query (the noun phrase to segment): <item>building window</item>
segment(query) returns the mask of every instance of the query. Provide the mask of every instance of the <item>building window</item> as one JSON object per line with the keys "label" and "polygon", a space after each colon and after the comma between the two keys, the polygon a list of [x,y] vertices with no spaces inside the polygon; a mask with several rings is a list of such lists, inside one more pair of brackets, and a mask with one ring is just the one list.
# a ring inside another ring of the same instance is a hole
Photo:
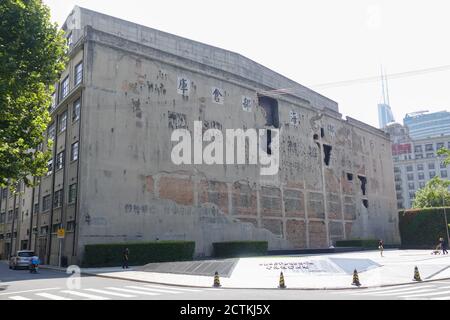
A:
{"label": "building window", "polygon": [[438,149],[444,148],[444,143],[437,143],[436,148],[436,150],[440,150]]}
{"label": "building window", "polygon": [[58,224],[53,224],[52,227],[52,233],[55,234],[57,233],[58,229],[62,228],[61,227],[61,223],[56,223]]}
{"label": "building window", "polygon": [[2,190],[2,197],[3,199],[7,198],[8,190],[9,189],[5,188]]}
{"label": "building window", "polygon": [[68,94],[69,92],[69,76],[68,76],[62,81],[61,88],[61,96],[63,100]]}
{"label": "building window", "polygon": [[40,229],[40,235],[47,235],[48,231],[48,226],[42,226]]}
{"label": "building window", "polygon": [[424,173],[422,172],[418,174],[418,179],[420,180],[424,180]]}
{"label": "building window", "polygon": [[425,187],[425,182],[419,182],[419,188],[421,189]]}
{"label": "building window", "polygon": [[423,146],[419,145],[414,147],[415,153],[422,153],[423,152],[422,147]]}
{"label": "building window", "polygon": [[69,186],[69,197],[68,201],[69,203],[73,203],[76,202],[77,190],[77,185],[76,183]]}
{"label": "building window", "polygon": [[62,206],[63,200],[63,190],[59,190],[54,193],[54,207],[57,208]]}
{"label": "building window", "polygon": [[81,61],[80,63],[76,65],[75,70],[75,86],[79,85],[82,81],[83,75],[83,64]]}
{"label": "building window", "polygon": [[50,112],[53,112],[56,108],[56,92],[54,92],[51,96],[51,101]]}
{"label": "building window", "polygon": [[74,231],[75,227],[75,222],[73,221],[68,221],[66,226],[66,230],[67,232],[71,232]]}
{"label": "building window", "polygon": [[412,174],[407,174],[407,180],[409,181],[413,181],[414,179],[414,175]]}
{"label": "building window", "polygon": [[441,177],[443,178],[447,178],[448,176],[448,174],[446,170],[442,170],[441,173]]}
{"label": "building window", "polygon": [[72,121],[73,122],[79,120],[80,114],[81,99],[79,97],[73,104]]}
{"label": "building window", "polygon": [[429,173],[430,179],[434,178],[436,175],[435,171],[430,171]]}
{"label": "building window", "polygon": [[56,139],[55,138],[55,123],[53,123],[49,126],[48,131],[48,138],[52,140]]}
{"label": "building window", "polygon": [[433,146],[433,144],[426,144],[425,147],[425,151],[434,151]]}
{"label": "building window", "polygon": [[67,39],[67,46],[70,47],[73,45],[73,36],[72,32],[70,33],[69,34],[66,39]]}
{"label": "building window", "polygon": [[434,157],[434,153],[427,153],[426,156],[426,158],[433,158]]}
{"label": "building window", "polygon": [[409,197],[410,199],[414,199],[415,197],[415,193],[413,192],[409,192]]}
{"label": "building window", "polygon": [[418,154],[414,157],[417,159],[423,159],[423,154]]}
{"label": "building window", "polygon": [[399,175],[395,175],[395,181],[401,181],[401,176]]}
{"label": "building window", "polygon": [[71,161],[79,160],[78,159],[79,143],[80,142],[76,142],[71,145]]}
{"label": "building window", "polygon": [[398,167],[394,167],[394,172],[397,173],[401,173],[401,169]]}
{"label": "building window", "polygon": [[47,176],[52,174],[53,168],[53,159],[49,159],[47,163],[47,167],[48,171],[47,172]]}
{"label": "building window", "polygon": [[428,165],[428,169],[433,170],[435,169],[435,164],[433,163],[429,163]]}
{"label": "building window", "polygon": [[67,111],[64,111],[61,115],[60,121],[59,124],[59,131],[60,133],[66,130],[67,124]]}
{"label": "building window", "polygon": [[424,168],[423,164],[418,164],[417,167],[418,172],[419,171],[423,171],[424,169]]}
{"label": "building window", "polygon": [[46,211],[50,210],[51,202],[50,195],[46,195],[48,196],[44,196],[43,199],[42,204],[43,202],[42,211]]}
{"label": "building window", "polygon": [[64,166],[64,162],[65,158],[64,154],[65,152],[63,151],[59,153],[58,154],[56,160],[56,170],[62,169]]}
{"label": "building window", "polygon": [[37,214],[39,211],[39,203],[35,203],[37,204],[34,204],[34,214]]}
{"label": "building window", "polygon": [[440,166],[441,169],[446,168],[446,165],[443,161],[442,163],[441,161]]}
{"label": "building window", "polygon": [[6,219],[6,212],[2,212],[4,213],[0,213],[0,223],[5,223]]}
{"label": "building window", "polygon": [[415,188],[415,184],[413,183],[408,183],[408,189],[410,190],[414,190]]}
{"label": "building window", "polygon": [[396,191],[401,191],[402,189],[400,184],[396,184]]}
{"label": "building window", "polygon": [[412,172],[413,170],[413,166],[412,165],[408,165],[406,168],[407,173],[408,172]]}

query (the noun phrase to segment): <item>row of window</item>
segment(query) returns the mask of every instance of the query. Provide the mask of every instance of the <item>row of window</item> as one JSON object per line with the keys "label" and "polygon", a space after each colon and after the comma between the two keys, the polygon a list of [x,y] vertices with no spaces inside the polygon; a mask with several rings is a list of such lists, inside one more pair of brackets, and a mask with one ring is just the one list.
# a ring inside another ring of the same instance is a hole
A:
{"label": "row of window", "polygon": [[[425,152],[430,151],[438,150],[445,147],[445,143],[443,142],[438,142],[440,143],[436,143],[436,149],[434,149],[434,145],[433,143],[427,144],[424,145],[425,148],[423,150],[423,146],[421,145],[415,145],[414,148],[415,153],[422,153],[425,149]],[[447,145],[447,146],[450,150],[450,140]]]}
{"label": "row of window", "polygon": [[[68,75],[61,81],[60,90],[60,100],[62,100],[66,97],[67,97],[70,91],[70,76]],[[75,67],[74,80],[74,87],[78,86],[82,82],[83,78],[83,62],[79,62]],[[52,94],[52,99],[51,112],[55,109],[57,105],[56,92]]]}
{"label": "row of window", "polygon": [[[434,162],[432,163],[428,163],[427,166],[429,170],[434,170],[436,167]],[[406,167],[406,172],[412,172],[414,171],[414,167],[413,165],[409,165],[407,166]],[[417,164],[416,169],[417,167],[417,171],[423,171],[424,169],[424,164]],[[394,167],[394,171],[395,173],[399,173],[401,172],[401,168],[399,167]],[[440,164],[440,169],[444,169],[448,166],[442,162]]]}
{"label": "row of window", "polygon": [[[79,150],[79,142],[77,141],[71,145],[70,157],[70,161],[74,161],[78,160]],[[65,150],[57,154],[56,159],[56,164],[55,169],[58,170],[63,168],[65,164]],[[53,159],[50,159],[47,164],[47,166],[48,170],[47,175],[51,175],[53,171]]]}
{"label": "row of window", "polygon": [[[448,176],[448,172],[445,170],[441,170],[440,172],[440,176],[443,178],[447,178]],[[425,175],[423,172],[419,172],[418,175],[418,180],[423,180],[425,179]],[[414,174],[412,173],[408,174],[407,175],[407,180],[410,181],[414,181]],[[429,175],[430,179],[434,178],[436,176],[436,172],[434,171],[429,171]]]}
{"label": "row of window", "polygon": [[[73,232],[75,228],[75,221],[67,221],[65,231],[68,232]],[[40,231],[40,235],[43,236],[47,235],[49,227],[47,226],[41,226]],[[55,234],[58,232],[56,231],[62,227],[61,223],[57,223],[59,224],[53,224],[52,229],[52,233]],[[4,234],[0,234],[0,240],[9,239],[11,238],[11,233],[6,233],[6,235]],[[33,227],[33,234],[36,234],[38,230],[37,231],[37,227]],[[13,232],[13,238],[17,238],[17,232]],[[27,235],[29,235],[29,230],[27,230]]]}
{"label": "row of window", "polygon": [[[80,118],[81,98],[79,98],[73,103],[72,112],[72,123],[76,122]],[[60,116],[58,127],[58,133],[61,133],[65,131],[67,127],[67,119],[68,115],[66,110]],[[55,136],[56,130],[55,123],[53,123],[49,125],[48,130],[48,138],[55,140]]]}
{"label": "row of window", "polygon": [[[62,189],[63,190],[59,190],[54,193],[53,201],[54,208],[58,208],[62,206],[63,202],[63,198],[64,190]],[[77,185],[76,183],[69,185],[69,192],[68,203],[71,204],[76,202],[77,190]],[[50,210],[51,206],[51,195],[47,195],[43,197],[42,211],[44,212]],[[35,204],[35,208],[39,208],[38,204]],[[35,209],[35,213],[39,212]]]}

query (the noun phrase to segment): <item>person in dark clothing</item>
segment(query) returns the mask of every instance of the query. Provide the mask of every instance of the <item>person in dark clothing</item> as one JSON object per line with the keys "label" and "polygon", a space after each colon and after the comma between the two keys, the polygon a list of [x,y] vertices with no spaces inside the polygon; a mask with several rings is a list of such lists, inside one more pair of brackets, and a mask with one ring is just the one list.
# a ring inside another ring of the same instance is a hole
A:
{"label": "person in dark clothing", "polygon": [[122,268],[125,269],[125,268],[128,269],[129,267],[128,263],[129,261],[129,249],[127,248],[126,247],[123,253],[123,263]]}
{"label": "person in dark clothing", "polygon": [[383,253],[384,247],[383,240],[379,240],[379,244],[378,249],[379,247],[381,257],[383,257]]}
{"label": "person in dark clothing", "polygon": [[439,241],[440,245],[441,250],[442,248],[442,253],[444,254],[448,254],[447,249],[447,245],[443,237],[440,237]]}

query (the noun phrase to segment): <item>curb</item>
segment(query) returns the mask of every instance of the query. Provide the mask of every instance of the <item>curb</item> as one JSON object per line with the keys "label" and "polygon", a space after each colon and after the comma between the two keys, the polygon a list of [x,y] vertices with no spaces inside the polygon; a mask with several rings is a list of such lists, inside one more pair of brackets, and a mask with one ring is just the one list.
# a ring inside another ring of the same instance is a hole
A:
{"label": "curb", "polygon": [[[287,287],[282,289],[275,287],[271,288],[237,287],[227,287],[222,285],[220,289],[250,290],[303,290],[307,291],[316,290],[359,290],[376,288],[393,287],[414,284],[433,282],[437,281],[450,280],[450,277],[437,279],[425,280],[418,282],[413,282],[415,281],[393,284],[387,284],[374,286],[346,287],[331,287],[329,288],[325,287],[321,288],[299,287]],[[130,281],[142,283],[157,284],[171,286],[175,286],[193,288],[215,288],[212,286],[203,286],[195,285],[179,284],[160,282],[138,279],[126,278],[115,276],[107,276],[105,275],[81,271],[81,274],[103,278],[108,278],[117,280]],[[57,267],[47,266],[39,268],[63,272],[65,272],[65,268],[64,270]]]}

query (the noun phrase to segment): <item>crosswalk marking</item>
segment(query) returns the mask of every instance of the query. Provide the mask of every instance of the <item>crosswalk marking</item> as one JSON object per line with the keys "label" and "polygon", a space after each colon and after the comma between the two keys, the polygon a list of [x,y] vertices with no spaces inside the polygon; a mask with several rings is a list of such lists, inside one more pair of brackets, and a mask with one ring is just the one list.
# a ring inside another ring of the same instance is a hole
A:
{"label": "crosswalk marking", "polygon": [[379,296],[393,296],[397,295],[399,296],[404,294],[413,293],[424,293],[429,292],[434,289],[424,289],[422,290],[418,290],[407,292],[398,292],[382,293],[376,294]]}
{"label": "crosswalk marking", "polygon": [[138,294],[149,295],[160,295],[160,293],[156,293],[145,291],[134,290],[121,288],[109,287],[105,288],[111,290],[112,290],[125,292]]}
{"label": "crosswalk marking", "polygon": [[10,296],[9,299],[16,300],[31,300],[31,299],[21,296]]}
{"label": "crosswalk marking", "polygon": [[36,293],[36,295],[40,296],[53,300],[72,300],[72,299],[51,294],[47,293]]}
{"label": "crosswalk marking", "polygon": [[450,300],[450,296],[448,296],[446,297],[432,298],[432,300]]}
{"label": "crosswalk marking", "polygon": [[[175,290],[179,291],[194,292],[199,292],[202,290],[194,289],[189,289],[176,287]],[[172,289],[171,287],[167,287],[155,285],[144,285],[147,287],[157,288],[164,289]]]}
{"label": "crosswalk marking", "polygon": [[[419,286],[421,287],[410,288],[412,287],[407,288],[403,288],[401,289],[397,288],[374,291],[370,291],[370,292],[365,291],[360,293],[359,294],[363,295],[372,295],[372,294],[376,295],[386,293],[402,292],[403,291],[419,290],[427,288],[431,288],[434,286]],[[357,294],[357,292],[353,293],[353,292],[349,294]]]}
{"label": "crosswalk marking", "polygon": [[77,296],[91,299],[96,300],[109,300],[110,298],[100,296],[96,295],[89,294],[71,290],[63,290],[62,293],[65,293]]}
{"label": "crosswalk marking", "polygon": [[405,298],[421,296],[422,297],[430,296],[441,295],[445,294],[450,293],[450,291],[442,291],[440,292],[425,293],[421,294],[415,294],[402,296],[400,297],[405,297]]}
{"label": "crosswalk marking", "polygon": [[104,290],[96,289],[85,289],[85,290],[98,293],[114,296],[128,298],[132,298],[137,296],[134,295],[126,294],[114,292]]}
{"label": "crosswalk marking", "polygon": [[21,291],[12,292],[0,293],[0,295],[7,295],[23,293],[33,292],[44,291],[60,289],[61,288],[55,287],[53,288],[49,288],[37,289]]}
{"label": "crosswalk marking", "polygon": [[150,288],[135,286],[126,286],[126,288],[136,289],[140,290],[144,290],[156,292],[166,293],[170,293],[177,294],[182,293],[182,292],[170,290],[166,290],[160,289]]}

